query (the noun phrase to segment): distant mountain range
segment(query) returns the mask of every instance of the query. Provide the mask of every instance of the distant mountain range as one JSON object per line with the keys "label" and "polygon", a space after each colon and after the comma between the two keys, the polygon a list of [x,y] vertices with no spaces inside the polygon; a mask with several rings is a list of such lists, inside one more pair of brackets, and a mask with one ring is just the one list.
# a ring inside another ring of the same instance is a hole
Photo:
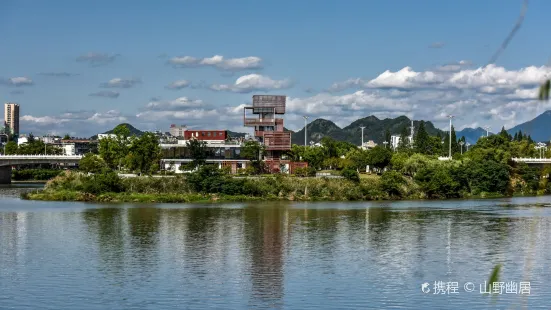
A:
{"label": "distant mountain range", "polygon": [[[401,116],[393,119],[387,118],[382,120],[374,116],[370,116],[356,120],[342,129],[332,121],[324,119],[317,119],[309,123],[307,127],[308,142],[312,141],[315,143],[319,142],[324,136],[328,136],[336,140],[350,142],[357,145],[361,144],[361,127],[364,126],[364,141],[372,140],[379,144],[383,142],[385,131],[388,129],[392,135],[399,135],[405,127],[410,133],[411,120],[405,116]],[[536,141],[551,141],[551,110],[543,113],[532,120],[518,125],[506,131],[513,135],[520,130],[524,133],[529,135]],[[456,132],[456,136],[459,140],[464,135],[467,142],[471,144],[475,144],[479,138],[486,135],[486,130],[479,127],[477,128],[466,128]],[[304,128],[296,132],[285,128],[283,130],[292,132],[292,144],[304,145]],[[430,135],[435,135],[439,134],[443,136],[448,133],[435,127],[430,121],[425,121],[425,128]],[[117,125],[129,127],[131,134],[141,136],[144,132],[127,123]],[[235,138],[244,137],[247,133],[228,131],[229,135]],[[414,120],[414,127],[418,128],[420,121]],[[105,134],[113,133],[114,129],[105,132]],[[494,133],[489,132],[490,136]]]}
{"label": "distant mountain range", "polygon": [[[392,135],[399,135],[404,128],[410,133],[411,120],[405,116],[401,116],[393,119],[387,118],[382,120],[374,116],[370,116],[356,120],[342,129],[331,121],[323,119],[317,119],[311,122],[307,126],[307,130],[308,142],[312,141],[316,143],[320,141],[324,136],[328,136],[336,140],[346,141],[360,146],[362,140],[360,127],[364,127],[364,142],[371,140],[379,144],[384,141],[384,132],[388,129]],[[292,144],[304,144],[304,128],[292,134]],[[430,135],[445,134],[439,129],[435,128],[431,122],[425,122],[425,128]],[[414,127],[418,128],[420,121],[414,121]]]}
{"label": "distant mountain range", "polygon": [[533,140],[539,142],[547,142],[551,140],[551,109],[541,114],[535,118],[530,121],[520,124],[508,130],[508,131],[512,136],[520,130],[524,134],[530,135]]}
{"label": "distant mountain range", "polygon": [[[475,144],[481,136],[486,136],[486,130],[480,127],[479,127],[475,129],[471,128],[465,128],[462,130],[456,132],[456,136],[459,140],[463,135],[465,137],[465,141],[470,144]],[[487,134],[491,135],[494,133],[490,132]]]}

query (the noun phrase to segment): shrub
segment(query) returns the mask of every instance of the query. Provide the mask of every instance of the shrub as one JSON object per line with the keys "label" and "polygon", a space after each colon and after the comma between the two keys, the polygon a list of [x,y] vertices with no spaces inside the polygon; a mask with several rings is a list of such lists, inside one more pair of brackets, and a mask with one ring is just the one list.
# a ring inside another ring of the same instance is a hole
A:
{"label": "shrub", "polygon": [[124,192],[125,188],[121,179],[116,172],[110,171],[104,171],[101,173],[96,174],[84,178],[82,186],[84,192],[90,193],[95,195],[112,192],[115,193]]}
{"label": "shrub", "polygon": [[403,195],[402,191],[402,187],[405,183],[403,176],[398,172],[390,170],[391,171],[385,171],[382,175],[380,180],[381,184],[381,189],[386,192],[389,196],[394,197],[402,197]]}
{"label": "shrub", "polygon": [[300,167],[295,169],[294,174],[299,177],[306,177],[315,176],[316,172],[316,169],[312,167]]}
{"label": "shrub", "polygon": [[186,179],[188,182],[191,188],[197,192],[208,193],[220,193],[222,189],[222,186],[228,178],[227,177],[223,170],[214,165],[204,165],[200,166],[198,170],[189,174]]}
{"label": "shrub", "polygon": [[341,170],[341,175],[348,180],[355,182],[359,182],[360,180],[360,178],[359,173],[355,170],[348,168]]}

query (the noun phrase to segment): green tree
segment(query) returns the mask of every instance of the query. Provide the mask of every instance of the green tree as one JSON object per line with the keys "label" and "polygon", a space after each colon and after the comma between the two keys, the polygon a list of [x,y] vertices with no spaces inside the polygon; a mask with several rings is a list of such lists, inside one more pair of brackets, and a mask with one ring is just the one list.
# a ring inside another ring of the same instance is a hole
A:
{"label": "green tree", "polygon": [[79,170],[80,170],[86,173],[99,173],[107,167],[104,160],[100,157],[96,155],[91,153],[86,153],[83,157],[79,162]]}
{"label": "green tree", "polygon": [[399,152],[410,151],[409,138],[407,127],[403,127],[400,134],[400,137],[398,145],[398,150]]}
{"label": "green tree", "polygon": [[431,154],[432,152],[431,148],[431,143],[430,138],[425,128],[424,120],[419,123],[419,125],[414,139],[414,143],[415,151],[422,154]]}
{"label": "green tree", "polygon": [[138,171],[142,174],[143,173],[152,174],[158,167],[158,163],[161,157],[161,151],[159,143],[159,140],[155,134],[146,131],[141,137],[133,139],[129,148],[129,152],[128,165],[131,170]]}
{"label": "green tree", "polygon": [[401,173],[395,171],[389,170],[391,171],[385,171],[381,176],[381,189],[387,193],[391,197],[395,197],[399,198],[402,197],[402,186],[406,183]]}
{"label": "green tree", "polygon": [[62,138],[65,140],[67,140],[71,139],[71,136],[68,134],[64,134],[66,135]]}
{"label": "green tree", "polygon": [[360,182],[360,177],[357,171],[349,168],[348,168],[341,170],[341,175],[346,179],[353,182],[358,183]]}
{"label": "green tree", "polygon": [[265,149],[263,145],[261,145],[259,141],[250,140],[252,141],[247,141],[241,149],[240,157],[253,161],[251,160],[258,160],[262,158],[265,153]]}
{"label": "green tree", "polygon": [[369,155],[368,151],[356,148],[357,149],[350,150],[345,156],[350,162],[350,168],[357,170],[364,171],[365,171],[367,165],[369,165]]}
{"label": "green tree", "polygon": [[13,155],[18,154],[18,146],[17,142],[13,141],[10,141],[6,143],[5,148],[5,154],[8,155]]}
{"label": "green tree", "polygon": [[256,141],[247,141],[241,150],[241,157],[245,158],[250,160],[250,163],[253,168],[252,172],[256,174],[260,174],[265,172],[265,168],[263,158],[265,154],[265,147],[260,142]]}
{"label": "green tree", "polygon": [[324,136],[320,141],[325,152],[325,154],[326,158],[337,157],[338,157],[338,153],[337,144],[335,140],[327,136]]}
{"label": "green tree", "polygon": [[189,151],[190,155],[192,159],[193,160],[191,164],[194,168],[200,166],[204,165],[206,163],[207,155],[207,145],[205,141],[203,141],[196,139],[191,139],[187,141],[186,145]]}
{"label": "green tree", "polygon": [[99,139],[99,153],[102,158],[110,169],[116,169],[126,165],[126,160],[128,159],[129,147],[133,139],[130,135],[130,130],[126,125],[122,124],[113,129],[113,136],[109,136],[105,138]]}
{"label": "green tree", "polygon": [[384,136],[384,141],[388,142],[389,144],[391,141],[391,133],[389,129],[387,129],[389,128],[385,129]]}
{"label": "green tree", "polygon": [[377,146],[373,148],[373,149],[369,151],[368,160],[370,165],[378,169],[382,169],[388,166],[390,163],[392,157],[392,153],[388,148],[380,147],[382,146]]}

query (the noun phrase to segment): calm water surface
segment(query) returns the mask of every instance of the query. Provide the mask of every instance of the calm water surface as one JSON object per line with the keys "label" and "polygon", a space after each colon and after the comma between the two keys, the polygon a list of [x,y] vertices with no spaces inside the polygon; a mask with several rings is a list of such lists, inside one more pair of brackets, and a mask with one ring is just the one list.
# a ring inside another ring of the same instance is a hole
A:
{"label": "calm water surface", "polygon": [[[0,309],[370,309],[549,309],[551,305],[551,209],[544,205],[551,201],[550,197],[492,200],[431,202],[361,203],[267,203],[217,205],[166,204],[160,205],[103,205],[66,202],[32,202],[4,196],[0,201]],[[495,297],[482,295],[478,286],[488,280],[492,267],[502,263],[501,281],[530,282],[530,295],[504,294]],[[459,282],[458,294],[434,295],[434,281]],[[431,293],[423,293],[420,286],[425,282],[430,283]],[[474,283],[475,292],[465,292],[465,282]]]}

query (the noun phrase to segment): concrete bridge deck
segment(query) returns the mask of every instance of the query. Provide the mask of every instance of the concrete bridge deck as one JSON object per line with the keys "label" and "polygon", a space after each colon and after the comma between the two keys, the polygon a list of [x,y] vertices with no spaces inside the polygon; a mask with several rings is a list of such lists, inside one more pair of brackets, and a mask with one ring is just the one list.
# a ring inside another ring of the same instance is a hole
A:
{"label": "concrete bridge deck", "polygon": [[11,170],[12,166],[15,166],[29,164],[46,164],[69,163],[78,163],[82,157],[81,155],[0,155],[0,184],[11,184]]}

